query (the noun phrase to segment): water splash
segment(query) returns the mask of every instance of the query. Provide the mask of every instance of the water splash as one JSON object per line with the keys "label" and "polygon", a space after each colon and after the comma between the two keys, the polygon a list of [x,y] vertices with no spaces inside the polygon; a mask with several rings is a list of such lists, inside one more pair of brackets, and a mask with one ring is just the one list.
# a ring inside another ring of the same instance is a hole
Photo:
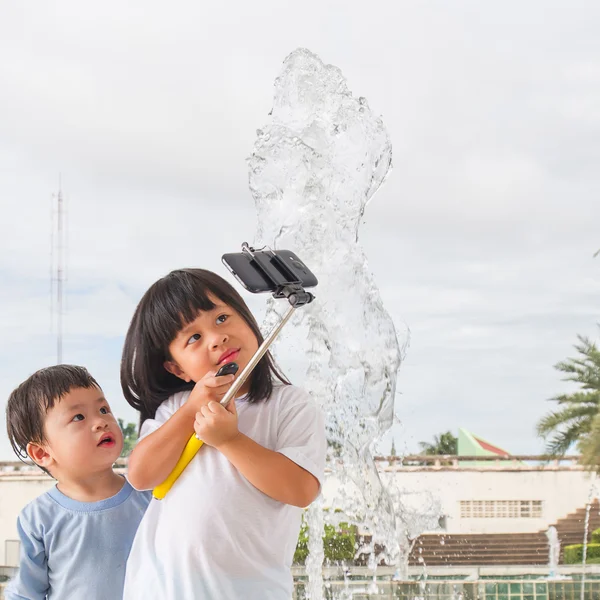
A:
{"label": "water splash", "polygon": [[[409,556],[419,536],[425,532],[432,532],[440,529],[440,518],[442,514],[442,509],[440,500],[430,492],[426,490],[419,491],[403,488],[398,485],[398,478],[390,479],[387,489],[393,499],[397,522],[397,539],[400,551],[397,561],[394,580],[403,581],[409,581],[408,568],[408,562]],[[423,557],[419,556],[418,561],[423,570],[422,574],[423,580],[427,579],[427,566]]]}
{"label": "water splash", "polygon": [[597,492],[596,474],[592,472],[592,482],[590,488],[586,509],[584,525],[584,534],[583,541],[582,562],[581,581],[580,594],[580,600],[584,600],[585,596],[586,565],[587,557],[587,547],[588,541],[590,513],[591,507],[594,497]]}
{"label": "water splash", "polygon": [[557,577],[557,570],[560,553],[560,542],[556,528],[555,526],[550,526],[546,533],[548,539],[549,553],[549,573],[548,578],[553,579]]}
{"label": "water splash", "polygon": [[[324,63],[310,51],[300,48],[287,57],[276,83],[270,123],[258,131],[252,156],[248,159],[250,188],[255,201],[258,219],[255,245],[295,250],[319,278],[316,301],[299,311],[273,350],[279,360],[305,374],[301,383],[318,400],[326,413],[332,476],[354,488],[350,495],[340,496],[335,507],[342,509],[345,520],[359,524],[362,530],[371,534],[373,555],[376,543],[385,547],[390,561],[398,557],[397,524],[392,500],[382,484],[370,451],[373,444],[393,423],[396,376],[403,355],[392,320],[384,307],[357,236],[366,206],[391,171],[392,146],[382,120],[371,111],[365,98],[353,97],[339,68]],[[265,328],[271,328],[287,308],[271,301],[265,319]],[[312,599],[322,585],[321,567],[311,564],[309,572]],[[311,510],[307,520],[323,530],[317,510]]]}

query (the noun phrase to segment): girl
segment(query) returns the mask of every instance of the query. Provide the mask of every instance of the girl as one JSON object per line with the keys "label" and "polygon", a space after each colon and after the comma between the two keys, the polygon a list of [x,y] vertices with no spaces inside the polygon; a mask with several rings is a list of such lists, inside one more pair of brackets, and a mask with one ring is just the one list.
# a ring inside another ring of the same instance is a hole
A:
{"label": "girl", "polygon": [[319,494],[324,468],[326,447],[323,415],[309,395],[291,384],[279,373],[267,352],[235,398],[226,409],[219,403],[236,376],[214,377],[221,365],[236,361],[240,374],[263,340],[258,325],[240,295],[223,278],[201,269],[183,269],[171,273],[151,286],[138,305],[126,337],[121,368],[121,383],[126,400],[140,412],[140,440],[129,458],[129,480],[136,489],[150,489],[161,483],[173,469],[189,437],[195,432],[205,443],[162,501],[152,500],[138,530],[127,565],[124,600],[202,600],[290,600],[293,590],[291,564],[299,533],[301,513]]}

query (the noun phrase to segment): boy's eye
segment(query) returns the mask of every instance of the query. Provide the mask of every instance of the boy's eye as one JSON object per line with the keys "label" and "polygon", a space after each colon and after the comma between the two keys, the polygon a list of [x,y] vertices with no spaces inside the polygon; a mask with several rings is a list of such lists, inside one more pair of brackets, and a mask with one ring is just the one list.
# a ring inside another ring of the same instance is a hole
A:
{"label": "boy's eye", "polygon": [[106,407],[101,407],[100,409],[100,413],[103,414],[109,414],[110,412],[110,410]]}
{"label": "boy's eye", "polygon": [[194,334],[189,338],[187,343],[188,345],[194,342],[199,340],[201,338],[200,334]]}
{"label": "boy's eye", "polygon": [[85,417],[81,414],[77,414],[73,417],[72,421],[80,421],[84,420]]}
{"label": "boy's eye", "polygon": [[227,320],[228,316],[224,314],[217,317],[217,322],[220,323],[221,323]]}

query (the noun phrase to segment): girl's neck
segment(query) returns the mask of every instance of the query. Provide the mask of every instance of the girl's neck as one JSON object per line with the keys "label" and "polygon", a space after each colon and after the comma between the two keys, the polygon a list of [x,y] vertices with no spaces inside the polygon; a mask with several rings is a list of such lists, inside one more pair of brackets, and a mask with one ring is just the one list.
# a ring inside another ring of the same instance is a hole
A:
{"label": "girl's neck", "polygon": [[59,491],[70,498],[80,502],[95,502],[109,498],[117,494],[122,488],[125,483],[125,478],[117,474],[111,469],[89,475],[84,478],[72,477],[61,478],[57,484]]}
{"label": "girl's neck", "polygon": [[248,378],[244,383],[241,388],[237,391],[236,395],[236,399],[241,397],[249,393],[251,384],[251,378]]}

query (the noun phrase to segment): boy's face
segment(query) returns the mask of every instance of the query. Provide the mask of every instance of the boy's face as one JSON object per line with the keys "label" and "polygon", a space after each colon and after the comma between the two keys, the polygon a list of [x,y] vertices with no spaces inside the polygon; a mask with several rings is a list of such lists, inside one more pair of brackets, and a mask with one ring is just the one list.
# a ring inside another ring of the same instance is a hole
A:
{"label": "boy's face", "polygon": [[74,388],[60,400],[47,412],[44,428],[46,443],[42,446],[45,453],[43,460],[49,463],[40,465],[48,469],[55,477],[64,476],[83,476],[110,468],[119,456],[123,446],[123,438],[121,430],[111,411],[102,391],[98,387],[87,388]]}

